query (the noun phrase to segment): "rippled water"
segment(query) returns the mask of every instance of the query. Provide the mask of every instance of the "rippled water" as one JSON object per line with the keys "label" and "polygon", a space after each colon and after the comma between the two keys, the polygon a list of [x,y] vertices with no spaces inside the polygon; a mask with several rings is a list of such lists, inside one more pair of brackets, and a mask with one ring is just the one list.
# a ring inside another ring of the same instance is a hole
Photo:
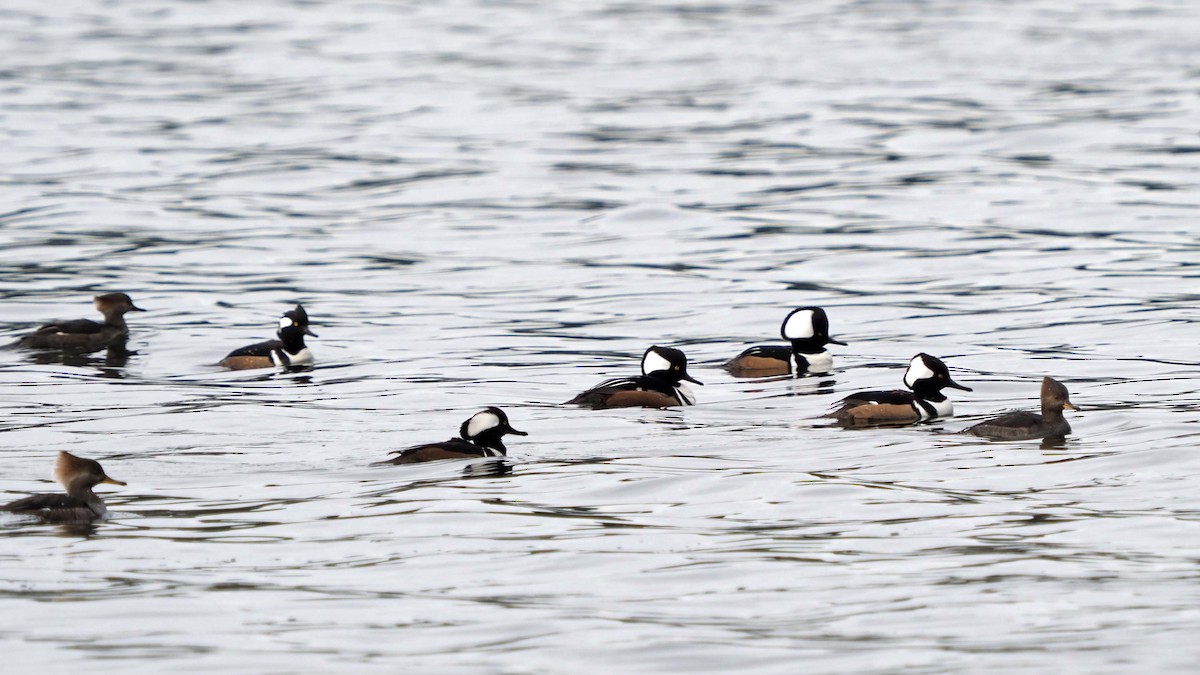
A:
{"label": "rippled water", "polygon": [[[139,2],[8,3],[0,13],[0,187],[0,328],[4,342],[47,319],[89,316],[91,294],[122,289],[151,312],[134,316],[128,362],[0,352],[2,500],[53,489],[48,470],[59,448],[98,459],[129,487],[105,490],[113,518],[85,529],[0,518],[0,634],[9,667],[113,672],[146,667],[210,671],[730,672],[1193,669],[1200,654],[1197,358],[1200,8],[1185,0],[1072,2],[858,1],[787,2]],[[960,417],[915,428],[858,430],[832,428],[819,416],[849,391],[899,386],[904,362],[919,350],[941,356],[974,393],[954,392]],[[773,341],[784,313],[805,303],[825,306],[842,347],[832,376],[801,380],[733,380],[716,366],[749,344]],[[600,379],[632,373],[651,343],[684,346],[695,365],[700,405],[684,410],[584,411],[557,405]],[[467,415],[500,404],[530,437],[512,439],[510,475],[466,479],[462,463],[373,467],[389,450],[451,436]],[[1032,406],[1044,374],[1064,380],[1081,408],[1065,444],[993,443],[952,433],[1001,410]],[[313,316],[318,367],[309,373],[223,372],[212,365],[232,348],[269,337],[280,312],[299,300]]]}

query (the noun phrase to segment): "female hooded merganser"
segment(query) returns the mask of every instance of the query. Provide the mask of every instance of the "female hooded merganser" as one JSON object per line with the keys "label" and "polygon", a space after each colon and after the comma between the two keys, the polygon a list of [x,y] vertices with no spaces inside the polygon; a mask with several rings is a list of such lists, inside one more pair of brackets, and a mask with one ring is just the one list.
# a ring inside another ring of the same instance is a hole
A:
{"label": "female hooded merganser", "polygon": [[953,381],[945,364],[940,360],[927,354],[921,353],[913,357],[904,376],[904,383],[911,391],[896,390],[859,392],[843,399],[841,406],[830,415],[847,425],[894,424],[922,421],[954,415],[952,403],[941,391],[945,386],[967,391],[972,389]]}
{"label": "female hooded merganser", "polygon": [[829,337],[828,317],[821,307],[801,307],[790,312],[781,324],[781,337],[791,342],[791,346],[771,345],[753,346],[723,365],[734,377],[763,377],[793,374],[797,377],[810,373],[826,373],[832,369],[832,357],[824,346],[828,344],[846,345],[846,343]]}
{"label": "female hooded merganser", "polygon": [[124,293],[109,293],[93,297],[96,309],[105,316],[104,324],[87,319],[58,321],[43,325],[34,332],[19,339],[15,344],[17,347],[93,351],[123,343],[129,332],[124,316],[127,312],[144,310],[134,305],[130,297]]}
{"label": "female hooded merganser", "polygon": [[264,368],[275,366],[283,368],[313,364],[313,356],[305,344],[303,335],[318,336],[309,329],[309,319],[303,307],[297,303],[295,309],[285,312],[279,321],[278,339],[253,344],[233,351],[220,361],[217,365],[233,370]]}
{"label": "female hooded merganser", "polygon": [[1063,414],[1064,410],[1080,410],[1069,401],[1069,392],[1063,384],[1047,376],[1043,380],[1040,393],[1041,405],[1041,414],[1025,411],[1014,411],[985,421],[968,428],[963,432],[997,440],[1027,440],[1039,438],[1060,438],[1071,432],[1071,428]]}
{"label": "female hooded merganser", "polygon": [[440,460],[506,456],[506,449],[501,439],[507,433],[526,437],[528,432],[518,431],[511,426],[505,413],[500,408],[490,407],[475,414],[464,422],[460,428],[460,438],[454,438],[444,442],[414,446],[403,450],[392,451],[400,456],[379,463],[384,464],[401,464],[416,463]]}
{"label": "female hooded merganser", "polygon": [[704,384],[687,374],[687,356],[680,350],[666,347],[652,346],[644,353],[642,361],[642,376],[633,378],[621,378],[609,380],[576,396],[566,403],[593,408],[651,407],[658,408],[695,404],[695,397],[681,380],[685,380],[700,385]]}
{"label": "female hooded merganser", "polygon": [[92,491],[94,486],[105,483],[124,486],[126,483],[113,479],[107,475],[99,463],[93,460],[79,457],[62,450],[58,455],[54,468],[54,477],[67,488],[67,494],[47,494],[35,495],[0,506],[0,510],[25,515],[32,515],[48,522],[81,522],[103,517],[107,511],[104,501]]}

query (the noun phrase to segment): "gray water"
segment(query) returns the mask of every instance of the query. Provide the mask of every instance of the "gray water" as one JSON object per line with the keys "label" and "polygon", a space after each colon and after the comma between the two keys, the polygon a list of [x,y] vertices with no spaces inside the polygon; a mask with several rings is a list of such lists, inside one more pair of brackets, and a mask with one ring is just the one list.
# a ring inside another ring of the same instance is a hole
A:
{"label": "gray water", "polygon": [[[104,487],[112,518],[81,529],[0,517],[0,643],[11,672],[730,672],[1193,671],[1200,653],[1199,357],[1200,7],[1189,0],[1016,1],[598,2],[12,1],[0,10],[0,337],[6,342],[48,319],[91,316],[91,294],[126,290],[136,302],[128,360],[0,352],[0,500],[56,489],[48,474],[58,449],[97,459],[128,488]],[[899,387],[905,361],[920,350],[942,357],[972,392],[953,392],[959,416],[919,427],[843,431],[820,416],[853,390]],[[784,313],[807,304],[826,307],[839,347],[831,376],[798,380],[734,380],[717,366],[750,344],[775,342]],[[632,374],[649,344],[682,346],[692,360],[700,405],[682,410],[585,411],[558,404],[605,378]],[[464,478],[462,462],[372,467],[391,450],[453,436],[462,420],[485,405],[502,405],[528,437],[512,439],[510,475]],[[1034,407],[1043,374],[1063,380],[1081,408],[1065,443],[991,442],[953,433],[1000,410]],[[223,371],[212,365],[231,349],[270,337],[280,312],[303,301],[314,321],[312,372]]]}

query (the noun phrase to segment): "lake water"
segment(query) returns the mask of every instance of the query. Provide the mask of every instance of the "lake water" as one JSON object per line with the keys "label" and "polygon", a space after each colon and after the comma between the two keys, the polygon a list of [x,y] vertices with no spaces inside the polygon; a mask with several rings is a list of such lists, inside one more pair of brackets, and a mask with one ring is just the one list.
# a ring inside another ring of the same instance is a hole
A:
{"label": "lake water", "polygon": [[[67,1],[11,1],[0,12],[0,337],[6,342],[48,319],[90,317],[93,293],[126,290],[147,313],[134,315],[128,361],[0,352],[0,500],[55,489],[49,470],[58,449],[97,459],[128,488],[103,487],[113,517],[86,529],[0,517],[0,640],[11,672],[730,672],[1193,671],[1200,656],[1200,355],[1200,6],[1188,0],[687,2]],[[820,416],[853,390],[899,387],[905,362],[921,350],[942,357],[973,393],[953,391],[958,417],[914,428],[842,430]],[[839,347],[831,376],[798,380],[734,380],[717,367],[749,344],[777,342],[779,321],[798,305],[825,306]],[[649,344],[682,346],[692,360],[699,406],[672,410],[579,411],[559,404],[604,378],[632,374]],[[511,474],[464,478],[462,462],[374,467],[390,450],[453,436],[462,420],[485,405],[502,405],[528,437],[510,441]],[[1000,410],[1034,407],[1043,374],[1063,380],[1082,409],[1065,444],[993,443],[953,433]],[[310,373],[225,372],[212,365],[231,349],[272,336],[278,314],[298,301],[311,313],[317,366]]]}

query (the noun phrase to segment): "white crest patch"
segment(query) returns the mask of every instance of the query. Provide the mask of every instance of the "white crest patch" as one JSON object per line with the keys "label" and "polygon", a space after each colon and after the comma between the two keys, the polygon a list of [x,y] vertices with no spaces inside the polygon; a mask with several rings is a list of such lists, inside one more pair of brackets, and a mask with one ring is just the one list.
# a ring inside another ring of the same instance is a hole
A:
{"label": "white crest patch", "polygon": [[918,380],[933,378],[936,373],[928,367],[921,356],[916,356],[911,361],[909,367],[904,376],[904,384],[910,388],[913,388]]}
{"label": "white crest patch", "polygon": [[467,425],[467,437],[474,438],[486,431],[498,427],[501,423],[499,417],[493,413],[485,411],[475,414],[469,421]]}
{"label": "white crest patch", "polygon": [[293,323],[292,319],[285,317],[281,317],[279,321],[279,329],[290,327]]}
{"label": "white crest patch", "polygon": [[815,333],[813,326],[813,310],[803,310],[794,313],[786,320],[782,332],[784,337],[789,340],[804,339],[813,337]]}
{"label": "white crest patch", "polygon": [[670,371],[673,367],[670,361],[657,352],[652,350],[646,353],[642,362],[642,371],[643,375],[648,375],[653,372],[665,370]]}

